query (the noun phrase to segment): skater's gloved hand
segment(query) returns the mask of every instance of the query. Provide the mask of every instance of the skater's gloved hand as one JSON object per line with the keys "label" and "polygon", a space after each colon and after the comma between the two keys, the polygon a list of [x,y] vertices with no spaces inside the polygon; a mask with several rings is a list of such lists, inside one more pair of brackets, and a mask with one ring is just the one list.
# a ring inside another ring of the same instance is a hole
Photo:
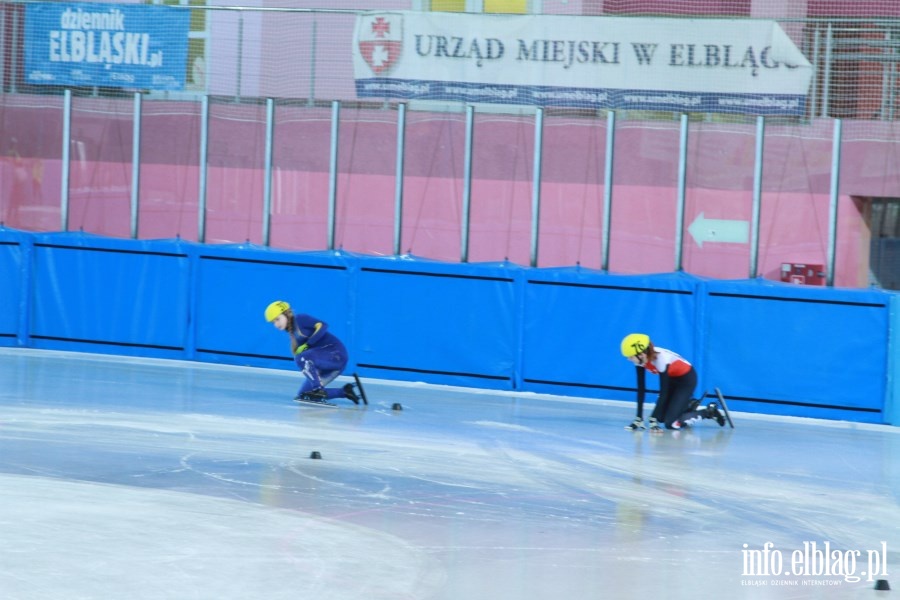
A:
{"label": "skater's gloved hand", "polygon": [[656,418],[650,418],[649,423],[649,431],[652,433],[663,433],[663,430]]}
{"label": "skater's gloved hand", "polygon": [[646,428],[644,424],[643,419],[637,416],[630,424],[625,426],[625,429],[633,431],[642,430]]}
{"label": "skater's gloved hand", "polygon": [[294,353],[296,355],[300,354],[308,349],[308,345],[307,344],[303,344],[298,347],[297,348]]}

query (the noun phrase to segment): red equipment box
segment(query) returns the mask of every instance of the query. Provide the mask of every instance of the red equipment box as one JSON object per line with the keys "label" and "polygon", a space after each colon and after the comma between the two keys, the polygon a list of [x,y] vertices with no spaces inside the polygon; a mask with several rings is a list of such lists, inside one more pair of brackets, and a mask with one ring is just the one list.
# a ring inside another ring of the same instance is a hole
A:
{"label": "red equipment box", "polygon": [[803,285],[817,285],[821,286],[825,285],[826,277],[824,266],[820,264],[786,263],[782,263],[781,272],[781,281],[786,282]]}

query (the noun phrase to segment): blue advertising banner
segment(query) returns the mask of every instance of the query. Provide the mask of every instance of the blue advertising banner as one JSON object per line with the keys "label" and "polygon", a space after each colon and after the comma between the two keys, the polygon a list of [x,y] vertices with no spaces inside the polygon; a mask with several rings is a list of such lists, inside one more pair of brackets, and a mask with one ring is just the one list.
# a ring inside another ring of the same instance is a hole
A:
{"label": "blue advertising banner", "polygon": [[25,44],[25,65],[27,81],[31,84],[65,86],[93,86],[156,90],[182,90],[185,83],[190,15],[186,10],[165,6],[52,2],[26,5]]}

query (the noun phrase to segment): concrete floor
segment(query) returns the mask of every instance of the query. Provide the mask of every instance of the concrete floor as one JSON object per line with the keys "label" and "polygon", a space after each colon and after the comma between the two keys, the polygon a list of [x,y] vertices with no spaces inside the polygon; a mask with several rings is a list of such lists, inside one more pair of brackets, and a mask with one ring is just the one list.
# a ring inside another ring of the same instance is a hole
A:
{"label": "concrete floor", "polygon": [[657,435],[625,432],[633,404],[368,380],[369,407],[300,407],[291,400],[301,377],[296,372],[34,350],[0,349],[0,597],[7,599],[207,599],[488,600],[768,598],[881,598],[900,593],[875,591],[876,579],[898,588],[900,429],[889,427],[735,414],[735,431],[707,421],[690,431]]}

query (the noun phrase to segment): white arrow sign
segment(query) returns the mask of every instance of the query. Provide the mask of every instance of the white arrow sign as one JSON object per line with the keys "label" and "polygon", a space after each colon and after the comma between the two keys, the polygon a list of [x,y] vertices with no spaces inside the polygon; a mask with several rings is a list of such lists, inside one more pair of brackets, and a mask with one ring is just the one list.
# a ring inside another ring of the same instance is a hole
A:
{"label": "white arrow sign", "polygon": [[702,211],[689,226],[688,231],[699,247],[703,247],[703,242],[747,243],[749,238],[749,222],[745,220],[734,220],[706,219]]}

